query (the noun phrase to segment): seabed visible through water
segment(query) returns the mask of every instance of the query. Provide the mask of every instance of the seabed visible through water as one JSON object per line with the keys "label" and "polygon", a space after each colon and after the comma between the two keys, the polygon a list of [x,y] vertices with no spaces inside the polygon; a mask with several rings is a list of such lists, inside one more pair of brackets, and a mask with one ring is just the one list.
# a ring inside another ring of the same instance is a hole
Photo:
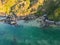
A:
{"label": "seabed visible through water", "polygon": [[44,28],[40,28],[38,23],[35,22],[35,21],[27,23],[23,23],[23,21],[17,23],[20,25],[16,27],[12,25],[7,24],[0,22],[0,45],[60,45],[60,28],[58,27],[52,27]]}

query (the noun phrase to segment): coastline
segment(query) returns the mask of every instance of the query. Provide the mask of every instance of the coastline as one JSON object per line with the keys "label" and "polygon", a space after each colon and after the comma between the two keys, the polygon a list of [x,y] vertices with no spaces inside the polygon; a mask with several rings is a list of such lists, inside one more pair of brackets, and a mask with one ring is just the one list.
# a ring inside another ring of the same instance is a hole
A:
{"label": "coastline", "polygon": [[[39,18],[34,19],[36,20],[30,20],[25,22],[25,20],[22,20],[26,17],[22,17],[19,19],[17,19],[17,24],[20,25],[25,25],[30,26],[41,27],[41,21],[40,23],[41,19]],[[4,22],[6,18],[6,16],[0,16],[0,22]],[[51,27],[60,27],[59,23],[60,24],[58,21],[55,26],[55,24],[49,25]],[[44,23],[43,22],[43,24],[44,24]]]}

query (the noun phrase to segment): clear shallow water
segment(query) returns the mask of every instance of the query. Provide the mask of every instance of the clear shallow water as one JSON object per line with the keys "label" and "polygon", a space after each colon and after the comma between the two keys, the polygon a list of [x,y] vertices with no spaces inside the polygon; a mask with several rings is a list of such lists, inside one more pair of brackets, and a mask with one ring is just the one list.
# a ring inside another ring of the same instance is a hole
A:
{"label": "clear shallow water", "polygon": [[29,26],[21,25],[17,27],[11,25],[0,23],[0,45],[60,45],[60,28],[57,27],[53,28],[52,27],[44,28],[45,29],[41,28],[32,26]]}

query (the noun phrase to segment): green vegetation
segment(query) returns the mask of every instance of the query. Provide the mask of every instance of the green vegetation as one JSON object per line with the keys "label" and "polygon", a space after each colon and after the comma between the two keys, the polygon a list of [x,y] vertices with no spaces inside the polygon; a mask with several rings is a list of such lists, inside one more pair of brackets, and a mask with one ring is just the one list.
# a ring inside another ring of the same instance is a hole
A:
{"label": "green vegetation", "polygon": [[43,6],[40,7],[40,10],[38,7],[37,15],[42,15],[46,13],[49,19],[52,20],[56,21],[60,21],[60,0],[45,0]]}

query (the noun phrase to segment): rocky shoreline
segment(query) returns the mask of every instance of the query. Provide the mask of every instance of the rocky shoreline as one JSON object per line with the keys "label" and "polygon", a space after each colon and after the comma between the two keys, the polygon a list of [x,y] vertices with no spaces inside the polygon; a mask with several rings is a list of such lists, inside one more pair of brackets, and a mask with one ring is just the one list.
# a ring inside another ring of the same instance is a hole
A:
{"label": "rocky shoreline", "polygon": [[[26,24],[27,23],[27,24],[30,24],[31,23],[31,21],[34,22],[35,20],[36,24],[38,24],[40,27],[48,27],[48,26],[51,26],[52,27],[60,26],[60,21],[59,22],[55,22],[50,20],[45,20],[45,22],[43,21],[42,17],[41,18],[34,15],[30,15],[25,17],[25,16],[20,16],[20,17],[17,17],[17,20],[15,19],[15,17],[13,17],[12,19],[9,18],[7,19],[7,17],[5,16],[2,17],[2,16],[0,16],[0,22],[3,22],[8,24],[10,24],[10,21],[14,25],[20,22],[21,20],[24,20]],[[30,22],[28,23],[28,22]],[[13,20],[12,20],[13,19]],[[39,24],[38,24],[39,23]]]}

